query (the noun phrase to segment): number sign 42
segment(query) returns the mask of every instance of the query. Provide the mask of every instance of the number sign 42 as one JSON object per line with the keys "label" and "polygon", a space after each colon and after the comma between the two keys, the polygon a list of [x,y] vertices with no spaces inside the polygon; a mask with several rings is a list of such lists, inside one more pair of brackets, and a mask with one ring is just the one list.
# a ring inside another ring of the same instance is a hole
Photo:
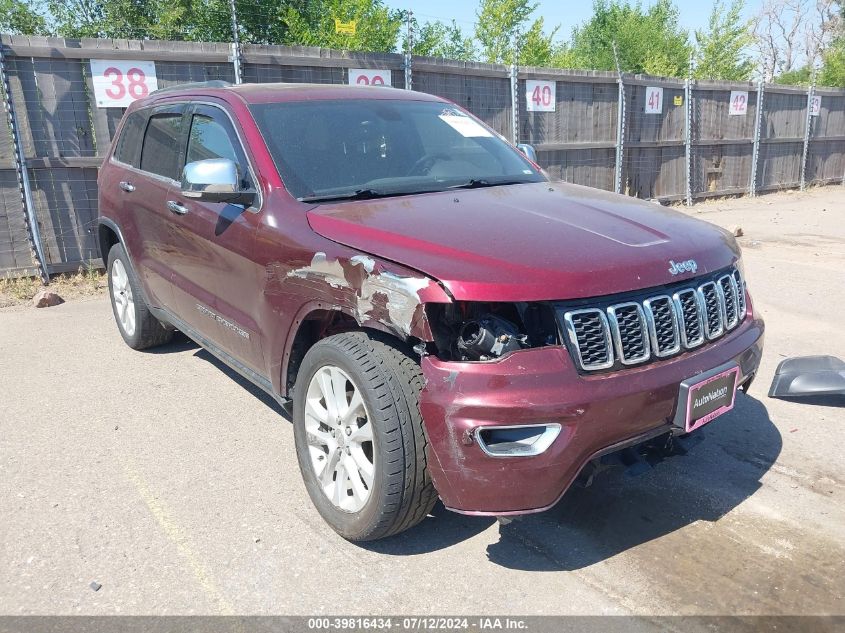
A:
{"label": "number sign 42", "polygon": [[530,112],[554,112],[556,107],[556,82],[552,81],[534,80],[526,80],[526,109]]}
{"label": "number sign 42", "polygon": [[729,116],[745,115],[747,113],[748,99],[748,91],[731,91],[730,96]]}
{"label": "number sign 42", "polygon": [[96,102],[98,107],[126,107],[134,101],[145,97],[158,88],[154,62],[149,61],[109,60],[91,60],[90,64]]}

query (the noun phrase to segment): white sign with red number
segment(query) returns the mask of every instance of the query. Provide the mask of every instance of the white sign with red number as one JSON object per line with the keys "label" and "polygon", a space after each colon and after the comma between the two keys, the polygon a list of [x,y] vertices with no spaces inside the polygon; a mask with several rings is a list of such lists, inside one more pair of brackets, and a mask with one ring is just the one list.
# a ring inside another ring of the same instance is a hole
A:
{"label": "white sign with red number", "polygon": [[530,112],[554,112],[556,108],[556,82],[552,81],[536,80],[526,80],[526,109]]}
{"label": "white sign with red number", "polygon": [[740,115],[746,115],[748,103],[748,91],[731,91],[730,95],[729,116]]}
{"label": "white sign with red number", "polygon": [[348,79],[349,85],[391,86],[391,70],[365,69],[349,69],[348,74]]}
{"label": "white sign with red number", "polygon": [[113,107],[127,107],[134,101],[145,97],[158,88],[155,66],[153,61],[109,60],[91,60],[90,65],[97,106],[102,108]]}
{"label": "white sign with red number", "polygon": [[646,87],[646,98],[644,110],[644,113],[649,114],[661,114],[663,107],[663,87]]}
{"label": "white sign with red number", "polygon": [[821,108],[821,95],[814,95],[810,101],[810,116],[819,116]]}

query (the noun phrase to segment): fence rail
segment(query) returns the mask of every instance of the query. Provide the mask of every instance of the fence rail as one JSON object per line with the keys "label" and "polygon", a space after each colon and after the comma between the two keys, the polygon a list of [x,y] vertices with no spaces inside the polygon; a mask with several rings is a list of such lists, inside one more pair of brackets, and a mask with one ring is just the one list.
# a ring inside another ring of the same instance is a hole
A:
{"label": "fence rail", "polygon": [[158,89],[193,81],[298,82],[341,84],[350,81],[350,69],[378,69],[399,89],[412,80],[414,90],[440,95],[462,105],[508,139],[536,146],[539,162],[553,178],[650,199],[678,201],[810,185],[845,182],[845,90],[817,87],[809,89],[758,83],[710,82],[623,74],[484,64],[395,54],[368,54],[313,48],[245,44],[53,38],[3,35],[0,39],[2,82],[7,115],[6,134],[0,133],[0,274],[52,274],[74,269],[99,257],[96,235],[97,199],[96,174],[124,108],[98,106],[91,60],[128,60],[153,62]]}

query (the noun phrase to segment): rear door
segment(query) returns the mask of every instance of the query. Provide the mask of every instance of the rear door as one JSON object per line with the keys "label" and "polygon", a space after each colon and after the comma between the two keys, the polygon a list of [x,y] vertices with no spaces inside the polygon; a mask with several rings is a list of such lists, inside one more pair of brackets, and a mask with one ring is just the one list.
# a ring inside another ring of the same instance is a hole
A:
{"label": "rear door", "polygon": [[[265,271],[252,259],[260,198],[249,208],[234,204],[207,202],[182,196],[179,186],[169,191],[168,204],[180,210],[180,214],[171,216],[174,249],[173,262],[173,289],[178,312],[191,327],[248,367],[263,374],[262,346],[256,319],[257,305],[256,296]],[[230,158],[238,167],[242,190],[258,190],[258,185],[248,157],[232,120],[222,106],[210,104],[195,104],[187,111],[185,123],[187,131],[186,151],[183,163],[216,158]]]}
{"label": "rear door", "polygon": [[185,104],[169,104],[148,110],[137,165],[126,169],[124,176],[117,185],[123,199],[121,224],[127,243],[131,245],[130,256],[153,304],[173,310],[174,304],[171,280],[174,247],[172,237],[172,214],[166,206],[168,191],[175,186],[185,140],[183,125]]}

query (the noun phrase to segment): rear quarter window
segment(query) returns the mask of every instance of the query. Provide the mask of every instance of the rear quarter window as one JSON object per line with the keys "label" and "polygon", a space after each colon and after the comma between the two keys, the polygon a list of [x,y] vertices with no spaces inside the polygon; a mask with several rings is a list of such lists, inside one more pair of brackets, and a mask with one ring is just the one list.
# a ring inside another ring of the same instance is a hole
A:
{"label": "rear quarter window", "polygon": [[115,160],[137,168],[140,162],[140,152],[147,112],[143,110],[138,110],[129,115],[123,127],[115,149],[114,156]]}
{"label": "rear quarter window", "polygon": [[177,180],[179,176],[180,139],[181,133],[182,114],[169,112],[167,113],[155,114],[150,117],[143,143],[140,165],[140,169],[157,175]]}

